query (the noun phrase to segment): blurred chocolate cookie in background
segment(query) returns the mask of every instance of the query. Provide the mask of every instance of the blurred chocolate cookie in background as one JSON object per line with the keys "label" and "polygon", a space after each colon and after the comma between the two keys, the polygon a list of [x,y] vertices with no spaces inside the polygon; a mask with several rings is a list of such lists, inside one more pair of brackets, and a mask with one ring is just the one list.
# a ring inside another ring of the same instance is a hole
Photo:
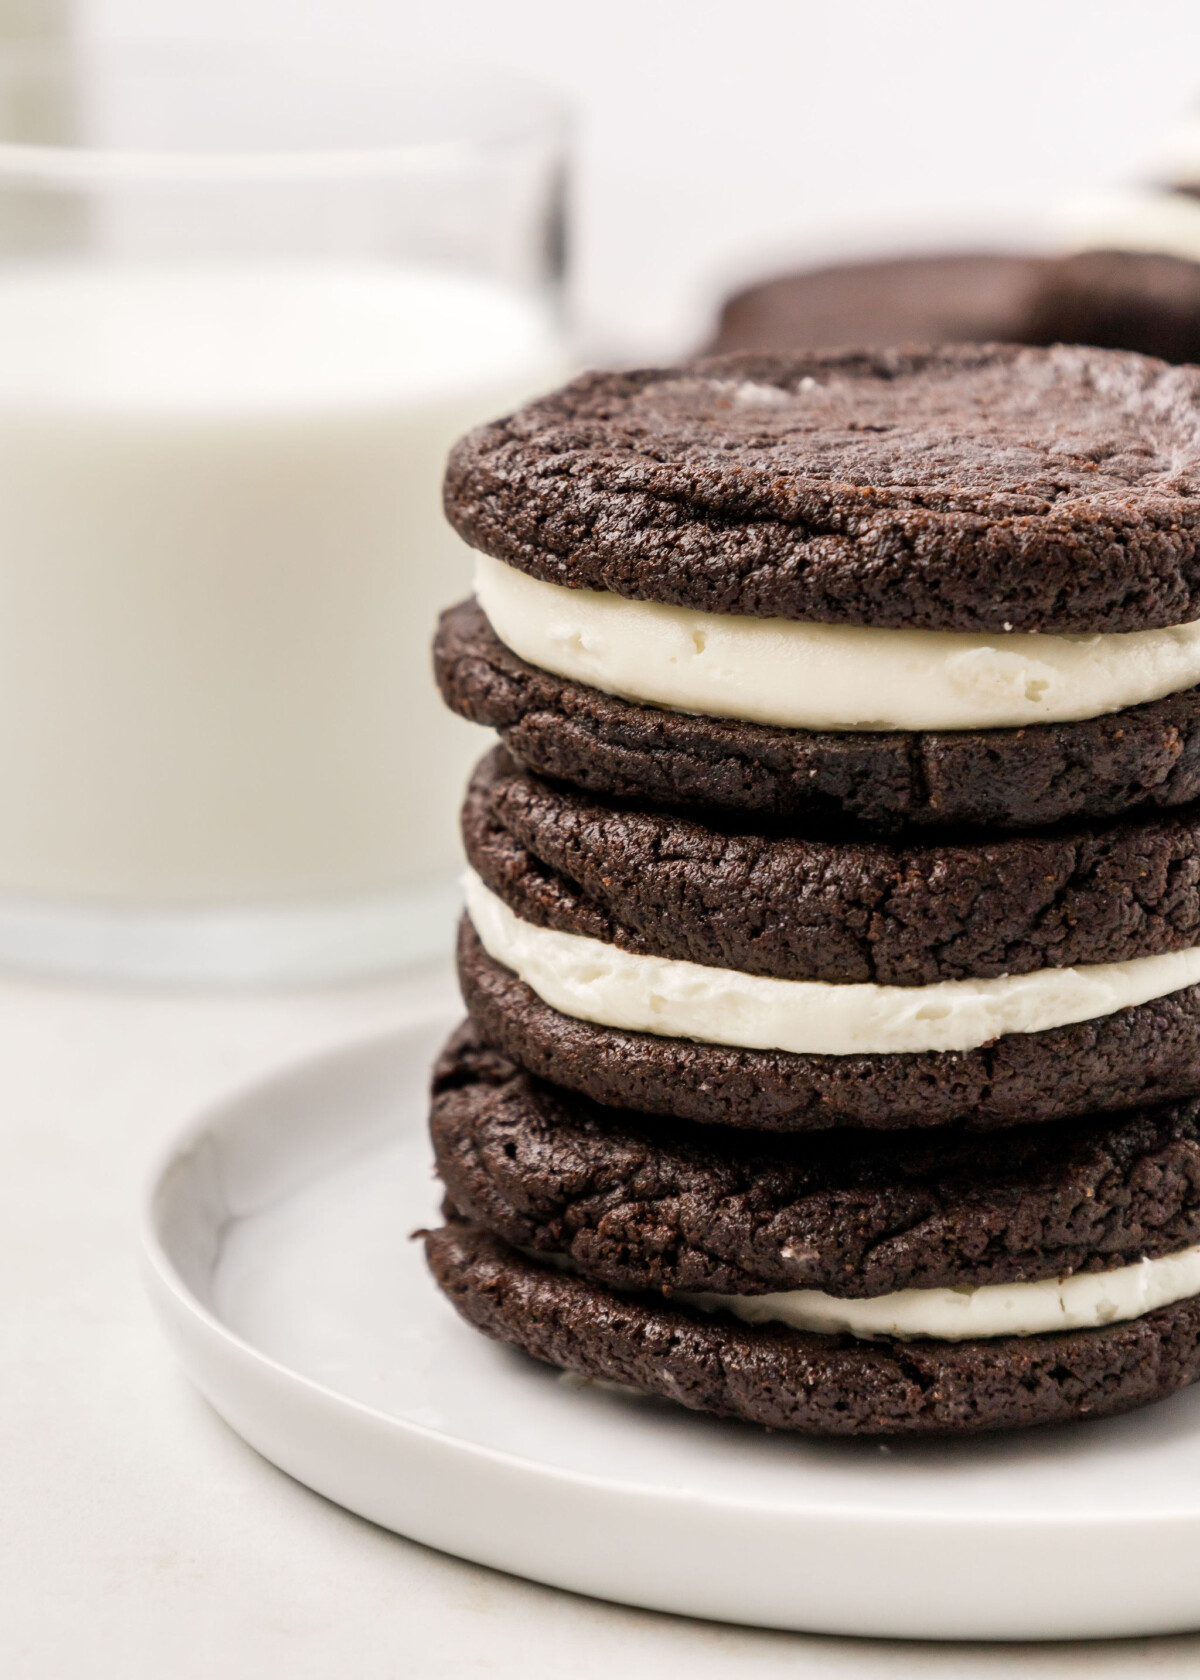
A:
{"label": "blurred chocolate cookie in background", "polygon": [[711,352],[744,351],[779,352],[802,347],[816,350],[855,345],[876,349],[900,343],[1021,341],[1044,265],[1037,257],[992,253],[957,253],[862,261],[792,273],[755,284],[729,297],[723,308]]}
{"label": "blurred chocolate cookie in background", "polygon": [[1025,342],[1036,345],[1070,341],[1102,348],[1135,350],[1173,363],[1200,362],[1200,263],[1179,256],[1133,251],[1091,251],[1044,263],[1032,304]]}
{"label": "blurred chocolate cookie in background", "polygon": [[725,302],[710,352],[821,349],[852,345],[874,348],[903,342],[926,344],[999,341],[1038,345],[1065,342],[1136,351],[1176,362],[1200,361],[1200,261],[1139,251],[1088,251],[1059,258],[1001,253],[957,253],[871,260],[803,271],[770,279],[737,292]]}

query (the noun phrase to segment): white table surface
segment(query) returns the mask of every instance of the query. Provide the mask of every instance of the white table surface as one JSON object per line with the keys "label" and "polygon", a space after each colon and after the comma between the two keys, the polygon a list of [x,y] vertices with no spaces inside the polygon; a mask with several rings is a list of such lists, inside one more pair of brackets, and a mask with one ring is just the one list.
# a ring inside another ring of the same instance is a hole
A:
{"label": "white table surface", "polygon": [[1194,1676],[1200,1669],[1200,1637],[1070,1646],[936,1646],[804,1637],[690,1622],[580,1599],[460,1562],[373,1528],[292,1482],[245,1447],[190,1389],[152,1324],[138,1284],[134,1216],[148,1164],[167,1135],[210,1098],[285,1061],[398,1023],[452,990],[449,975],[440,973],[366,987],[272,996],[151,996],[0,980],[0,1672],[17,1680],[259,1680],[413,1680],[452,1675],[707,1680],[714,1676],[890,1677],[995,1675]]}

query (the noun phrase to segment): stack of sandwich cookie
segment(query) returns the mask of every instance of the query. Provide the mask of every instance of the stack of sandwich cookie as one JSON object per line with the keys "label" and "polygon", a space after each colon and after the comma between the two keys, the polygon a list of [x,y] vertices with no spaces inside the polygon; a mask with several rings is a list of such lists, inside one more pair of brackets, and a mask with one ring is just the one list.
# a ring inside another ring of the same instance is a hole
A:
{"label": "stack of sandwich cookie", "polygon": [[1128,1410],[1197,1378],[1200,1369],[1200,999],[1200,667],[1200,372],[1114,352],[993,347],[879,354],[724,358],[672,370],[593,375],[460,443],[445,488],[449,519],[481,552],[477,599],[447,614],[437,640],[438,676],[449,704],[502,735],[469,789],[462,826],[470,865],[459,965],[470,1019],[437,1070],[433,1127],[449,1222],[426,1239],[434,1275],[471,1323],[550,1362],[722,1414],[814,1433],[926,1432],[1019,1425]]}

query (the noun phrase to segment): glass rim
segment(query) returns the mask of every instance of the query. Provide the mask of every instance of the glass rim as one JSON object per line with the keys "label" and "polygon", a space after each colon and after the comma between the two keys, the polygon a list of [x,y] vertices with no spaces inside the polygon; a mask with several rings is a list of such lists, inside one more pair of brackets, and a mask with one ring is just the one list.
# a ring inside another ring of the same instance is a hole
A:
{"label": "glass rim", "polygon": [[288,144],[241,148],[206,144],[106,146],[84,140],[43,142],[0,139],[0,180],[53,187],[86,186],[111,181],[249,183],[383,177],[408,172],[451,173],[493,152],[542,138],[561,147],[568,137],[572,120],[565,100],[544,82],[485,60],[427,55],[379,73],[382,52],[400,53],[397,43],[383,42],[377,55],[348,51],[345,43],[306,37],[280,45],[266,40],[184,42],[176,40],[75,39],[62,42],[31,38],[0,43],[0,86],[6,77],[39,71],[86,75],[88,65],[123,58],[193,80],[213,67],[245,73],[258,62],[269,80],[299,82],[298,69],[312,85],[349,90],[390,83],[399,91],[408,86],[422,91],[461,92],[467,84],[505,96],[505,116],[475,133],[446,138],[392,142]]}

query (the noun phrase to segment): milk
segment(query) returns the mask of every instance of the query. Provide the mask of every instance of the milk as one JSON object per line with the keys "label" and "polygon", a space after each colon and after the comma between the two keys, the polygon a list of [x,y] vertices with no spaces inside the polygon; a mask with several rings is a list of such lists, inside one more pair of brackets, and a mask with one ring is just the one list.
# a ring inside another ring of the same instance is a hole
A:
{"label": "milk", "polygon": [[469,591],[469,557],[440,512],[441,463],[456,436],[557,379],[561,361],[546,320],[531,304],[493,284],[410,267],[131,269],[98,265],[17,270],[0,279],[0,896],[12,900],[130,908],[328,903],[389,893],[453,867],[456,796],[482,735],[446,714],[431,686],[428,646],[438,608]]}

